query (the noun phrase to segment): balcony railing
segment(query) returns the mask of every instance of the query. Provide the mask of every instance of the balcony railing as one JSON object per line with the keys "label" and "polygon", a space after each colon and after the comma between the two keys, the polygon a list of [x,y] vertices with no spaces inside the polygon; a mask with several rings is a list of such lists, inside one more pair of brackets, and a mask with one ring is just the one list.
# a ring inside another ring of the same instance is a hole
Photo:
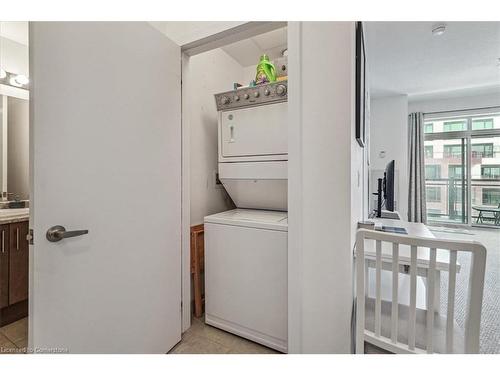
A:
{"label": "balcony railing", "polygon": [[[439,188],[433,192],[428,191],[427,198],[427,216],[429,221],[466,224],[467,223],[496,226],[500,227],[500,213],[486,210],[489,208],[494,209],[500,208],[500,178],[491,178],[471,179],[471,218],[468,217],[467,199],[467,181],[464,187],[461,178],[441,178],[439,179],[430,179],[426,180],[426,188]],[[483,210],[480,217],[481,210]]]}

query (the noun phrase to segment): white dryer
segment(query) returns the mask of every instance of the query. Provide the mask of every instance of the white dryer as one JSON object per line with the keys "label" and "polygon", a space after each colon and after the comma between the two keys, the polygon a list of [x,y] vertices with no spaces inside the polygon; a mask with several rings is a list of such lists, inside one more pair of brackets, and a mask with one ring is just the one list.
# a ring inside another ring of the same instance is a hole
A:
{"label": "white dryer", "polygon": [[287,143],[287,82],[278,82],[256,87],[245,88],[215,95],[219,112],[218,143],[219,178],[238,208],[236,209],[205,217],[205,319],[206,323],[244,337],[283,352],[287,352],[287,233],[288,229],[287,212],[287,162],[288,158]]}
{"label": "white dryer", "polygon": [[206,323],[283,352],[287,352],[287,236],[288,224],[286,212],[240,209],[236,209],[205,217],[205,319]]}
{"label": "white dryer", "polygon": [[285,81],[241,89],[216,95],[216,101],[219,112],[218,131],[218,146],[219,178],[238,208],[254,208],[287,211],[288,114],[287,91],[287,82]]}

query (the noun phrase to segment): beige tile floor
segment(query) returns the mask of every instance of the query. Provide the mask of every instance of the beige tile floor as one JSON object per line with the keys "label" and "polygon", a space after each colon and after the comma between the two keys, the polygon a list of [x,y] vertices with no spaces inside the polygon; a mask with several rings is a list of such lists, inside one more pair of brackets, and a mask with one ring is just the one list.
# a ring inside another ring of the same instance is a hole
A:
{"label": "beige tile floor", "polygon": [[[182,341],[171,350],[169,354],[279,354],[276,351],[232,334],[204,324],[203,320],[193,318],[192,327],[182,335]],[[24,318],[20,320],[0,328],[0,354],[14,354],[26,352],[27,341],[28,319]]]}
{"label": "beige tile floor", "polygon": [[[279,352],[232,334],[208,325],[204,324],[203,319],[199,319],[193,318],[192,325],[190,329],[182,335],[182,340],[168,354],[280,354]],[[27,341],[28,319],[24,318],[20,320],[0,328],[0,354],[14,354],[26,352]],[[365,346],[365,353],[370,354],[385,354],[385,351],[367,343]]]}
{"label": "beige tile floor", "polygon": [[28,318],[24,318],[5,326],[0,327],[0,354],[8,354],[25,353],[27,345],[28,325]]}
{"label": "beige tile floor", "polygon": [[203,318],[199,319],[193,318],[191,327],[182,336],[182,340],[168,354],[279,354],[278,352],[266,347],[240,337],[208,325],[203,322]]}

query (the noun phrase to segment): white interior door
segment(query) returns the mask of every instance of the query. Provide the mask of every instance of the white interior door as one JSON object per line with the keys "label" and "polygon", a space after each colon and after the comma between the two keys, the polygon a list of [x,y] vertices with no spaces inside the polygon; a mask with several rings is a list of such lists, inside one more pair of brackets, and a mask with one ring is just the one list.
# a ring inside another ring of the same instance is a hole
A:
{"label": "white interior door", "polygon": [[[181,71],[180,48],[146,22],[119,22],[107,23],[85,22],[35,22],[30,24],[31,127],[32,203],[31,226],[34,230],[34,244],[31,248],[30,311],[30,345],[34,348],[56,348],[75,353],[165,353],[180,340],[181,330]],[[46,240],[46,231],[56,224],[70,230],[88,229],[88,234],[53,242]]]}

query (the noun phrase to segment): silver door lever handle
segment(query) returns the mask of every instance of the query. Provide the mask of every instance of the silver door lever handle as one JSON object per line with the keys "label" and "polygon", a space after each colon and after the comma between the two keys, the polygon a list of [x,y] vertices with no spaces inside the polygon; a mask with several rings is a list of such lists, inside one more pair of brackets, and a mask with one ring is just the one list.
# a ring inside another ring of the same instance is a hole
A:
{"label": "silver door lever handle", "polygon": [[48,229],[46,236],[47,240],[51,242],[57,242],[65,238],[67,238],[79,236],[86,234],[88,234],[89,230],[82,230],[66,231],[66,230],[63,226],[57,225]]}

